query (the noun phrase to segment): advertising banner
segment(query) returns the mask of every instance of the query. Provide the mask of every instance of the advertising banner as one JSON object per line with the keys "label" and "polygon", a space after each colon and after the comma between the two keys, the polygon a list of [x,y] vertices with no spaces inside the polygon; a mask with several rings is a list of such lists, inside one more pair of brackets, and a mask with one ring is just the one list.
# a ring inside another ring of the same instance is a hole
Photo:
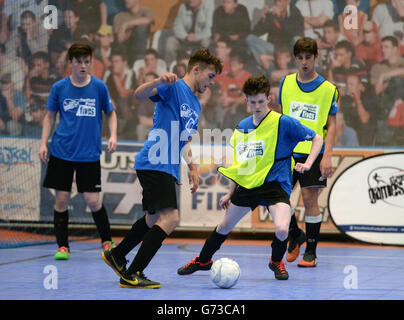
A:
{"label": "advertising banner", "polygon": [[329,196],[329,212],[337,227],[351,237],[366,242],[384,244],[397,244],[404,245],[404,152],[398,152],[373,156],[357,162],[345,169],[338,177],[331,188]]}
{"label": "advertising banner", "polygon": [[[403,171],[404,158],[402,149],[387,149],[335,148],[332,160],[334,174],[328,179],[327,187],[319,191],[319,206],[323,219],[321,233],[337,233],[344,232],[355,239],[375,243],[403,244],[404,229]],[[4,221],[53,222],[54,191],[41,186],[46,168],[38,159],[39,139],[2,137],[0,147],[0,219]],[[184,160],[181,165],[181,180],[178,187],[178,199],[181,227],[191,229],[215,227],[223,218],[224,212],[219,205],[220,198],[228,192],[229,180],[217,172],[218,166],[229,166],[232,162],[233,150],[230,146],[214,145],[200,145],[194,142],[191,146],[194,157],[199,164],[200,182],[199,189],[192,195],[188,179],[188,169]],[[133,167],[135,157],[142,147],[144,143],[130,142],[119,142],[117,151],[110,155],[104,150],[101,157],[101,168],[102,187],[101,198],[108,212],[111,225],[122,225],[129,226],[144,214],[142,207],[142,190]],[[265,207],[258,207],[254,212],[247,214],[235,228],[247,231],[273,231],[274,227],[270,214]],[[93,224],[92,215],[84,200],[83,195],[77,192],[74,182],[69,207],[69,222],[74,223]],[[298,184],[291,194],[291,203],[294,208],[300,227],[304,228],[304,207],[300,189]]]}
{"label": "advertising banner", "polygon": [[38,139],[3,137],[0,138],[0,219],[7,221],[39,221],[40,172],[41,168],[40,161],[38,157],[39,143]]}

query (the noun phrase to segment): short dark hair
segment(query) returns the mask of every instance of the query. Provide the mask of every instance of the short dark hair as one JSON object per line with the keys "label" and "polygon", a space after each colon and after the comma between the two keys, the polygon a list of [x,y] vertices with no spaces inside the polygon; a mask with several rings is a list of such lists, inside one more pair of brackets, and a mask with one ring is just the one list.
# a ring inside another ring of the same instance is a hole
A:
{"label": "short dark hair", "polygon": [[158,59],[159,58],[159,54],[158,53],[155,49],[151,48],[149,48],[145,50],[144,56],[149,55],[154,55],[156,59],[157,58]]}
{"label": "short dark hair", "polygon": [[225,43],[228,48],[231,47],[231,41],[228,36],[223,35],[221,36],[220,36],[218,40],[217,40],[215,44],[219,43],[217,42],[221,42]]}
{"label": "short dark hair", "polygon": [[28,10],[25,10],[25,11],[21,13],[20,18],[21,19],[31,18],[32,20],[36,20],[36,16],[35,15],[32,11]]}
{"label": "short dark hair", "polygon": [[355,49],[353,45],[350,41],[346,40],[341,40],[336,44],[335,49],[342,49],[342,48],[349,52],[351,52],[352,57],[354,57],[355,53]]}
{"label": "short dark hair", "polygon": [[112,57],[113,56],[120,56],[123,61],[127,61],[127,58],[124,52],[119,48],[117,49],[115,49],[111,51],[111,59]]}
{"label": "short dark hair", "polygon": [[206,68],[209,66],[214,66],[216,73],[219,74],[223,71],[223,66],[220,60],[212,54],[211,53],[208,48],[202,48],[193,53],[189,60],[187,68],[187,73],[191,71],[194,65],[200,64],[202,69]]}
{"label": "short dark hair", "polygon": [[323,29],[327,27],[331,27],[333,28],[335,32],[339,32],[339,27],[337,23],[335,21],[330,19],[331,20],[328,20],[324,23],[323,28]]}
{"label": "short dark hair", "polygon": [[71,60],[72,62],[73,58],[79,59],[80,58],[89,56],[92,57],[93,53],[93,49],[89,44],[79,43],[74,43],[68,50],[68,58],[70,62]]}
{"label": "short dark hair", "polygon": [[316,56],[318,55],[318,51],[317,42],[313,39],[309,37],[305,37],[298,39],[294,46],[294,54],[295,58],[298,54],[305,52],[308,52]]}
{"label": "short dark hair", "polygon": [[243,55],[241,51],[237,49],[233,50],[232,50],[229,57],[229,60],[233,61],[237,61],[239,63],[244,65],[245,63],[244,58],[243,60]]}
{"label": "short dark hair", "polygon": [[244,84],[242,88],[243,93],[247,96],[251,96],[256,95],[263,93],[268,97],[270,93],[270,88],[271,88],[269,80],[263,75],[256,75],[258,76],[253,76],[248,78]]}
{"label": "short dark hair", "polygon": [[39,52],[35,52],[32,56],[32,61],[36,59],[42,60],[46,62],[50,63],[50,61],[49,54],[47,52],[43,51],[37,51]]}
{"label": "short dark hair", "polygon": [[399,45],[398,39],[396,37],[392,36],[386,36],[382,38],[382,42],[385,41],[390,41],[394,47],[398,47]]}

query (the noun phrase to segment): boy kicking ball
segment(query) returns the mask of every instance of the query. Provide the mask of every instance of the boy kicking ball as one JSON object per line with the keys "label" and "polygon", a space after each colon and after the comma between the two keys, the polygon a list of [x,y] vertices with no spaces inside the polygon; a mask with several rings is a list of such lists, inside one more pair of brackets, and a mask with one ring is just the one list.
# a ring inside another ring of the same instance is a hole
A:
{"label": "boy kicking ball", "polygon": [[231,144],[234,149],[234,162],[230,168],[218,168],[219,172],[231,180],[229,192],[220,199],[220,206],[227,211],[224,218],[207,239],[199,255],[177,270],[179,275],[188,275],[198,270],[210,270],[212,263],[212,257],[236,225],[249,211],[253,210],[259,205],[265,205],[271,214],[275,225],[275,238],[271,244],[272,254],[269,260],[269,267],[274,273],[277,280],[287,280],[289,276],[282,260],[287,248],[291,208],[289,199],[292,188],[291,156],[295,146],[302,141],[312,141],[311,151],[304,163],[297,163],[294,170],[301,172],[309,170],[319,153],[323,145],[323,139],[312,130],[304,126],[298,121],[290,117],[275,112],[268,107],[271,99],[270,94],[270,84],[266,76],[255,76],[250,78],[244,83],[243,90],[246,97],[246,102],[251,111],[252,115],[239,123],[231,139]]}

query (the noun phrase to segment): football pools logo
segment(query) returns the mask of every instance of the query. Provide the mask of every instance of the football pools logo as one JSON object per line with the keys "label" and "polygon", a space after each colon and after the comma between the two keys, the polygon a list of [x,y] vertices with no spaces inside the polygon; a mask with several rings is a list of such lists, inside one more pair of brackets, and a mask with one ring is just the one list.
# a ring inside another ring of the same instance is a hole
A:
{"label": "football pools logo", "polygon": [[374,204],[380,201],[382,201],[387,204],[397,207],[404,208],[404,169],[393,167],[378,167],[371,171],[368,176],[368,191],[370,202]]}
{"label": "football pools logo", "polygon": [[63,104],[63,108],[65,112],[75,112],[77,117],[95,117],[96,115],[96,110],[95,106],[97,100],[88,98],[72,99],[66,98],[68,99],[64,99]]}

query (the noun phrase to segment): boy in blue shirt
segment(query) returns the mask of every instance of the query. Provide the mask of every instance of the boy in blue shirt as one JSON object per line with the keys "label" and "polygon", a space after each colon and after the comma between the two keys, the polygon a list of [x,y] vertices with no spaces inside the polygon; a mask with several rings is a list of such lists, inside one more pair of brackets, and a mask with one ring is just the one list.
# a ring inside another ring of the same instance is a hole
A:
{"label": "boy in blue shirt", "polygon": [[[289,221],[290,223],[290,203],[289,199],[292,188],[291,155],[295,146],[301,141],[312,141],[312,146],[310,154],[304,163],[298,163],[294,169],[299,172],[304,172],[310,169],[321,149],[323,144],[322,138],[312,130],[304,126],[294,119],[288,116],[280,115],[268,107],[271,99],[270,92],[270,84],[266,76],[255,76],[248,78],[243,87],[243,91],[246,96],[246,102],[253,115],[241,121],[236,129],[232,138],[234,153],[233,165],[228,170],[219,168],[219,172],[232,179],[229,192],[220,199],[219,203],[226,212],[224,219],[215,229],[207,239],[198,257],[194,258],[187,264],[178,269],[178,275],[185,275],[191,274],[198,270],[210,270],[212,263],[212,257],[236,225],[250,210],[254,210],[259,205],[265,205],[272,215],[275,226],[275,237],[272,243],[272,253],[269,263],[269,267],[274,273],[277,280],[287,280],[289,276],[282,260],[287,248]],[[253,171],[247,174],[238,169],[246,169],[245,164],[252,164]],[[232,171],[232,167],[237,169]]]}
{"label": "boy in blue shirt", "polygon": [[[108,150],[111,154],[116,150],[117,142],[117,117],[106,86],[102,81],[88,73],[91,66],[93,49],[88,44],[73,44],[68,51],[68,57],[72,70],[72,75],[55,83],[52,87],[47,106],[47,111],[43,123],[42,135],[39,153],[40,160],[46,164],[49,155],[46,174],[43,185],[56,190],[54,213],[54,226],[57,243],[59,248],[54,258],[58,260],[67,260],[69,256],[68,233],[68,203],[70,196],[74,173],[76,173],[76,181],[78,192],[83,193],[85,200],[91,211],[101,238],[103,250],[110,249],[113,245],[107,213],[100,198],[101,184],[101,175],[100,158],[102,151],[101,137],[102,127],[102,112],[107,115],[110,134],[108,142]],[[52,138],[48,152],[47,143],[55,122],[57,113],[60,113],[60,122]]]}
{"label": "boy in blue shirt", "polygon": [[[199,49],[191,57],[188,64],[186,74],[183,79],[178,79],[176,74],[168,73],[138,87],[134,94],[135,99],[144,99],[149,98],[156,103],[152,128],[142,150],[136,155],[134,167],[143,190],[143,197],[142,202],[145,215],[134,223],[131,230],[117,247],[102,254],[104,260],[120,277],[120,286],[127,288],[160,288],[162,284],[147,279],[143,272],[160,247],[164,239],[175,229],[179,222],[179,216],[177,207],[176,186],[177,182],[180,178],[180,167],[181,155],[188,159],[189,179],[192,194],[198,189],[199,179],[197,168],[191,159],[192,155],[188,142],[193,134],[197,132],[198,121],[201,110],[201,105],[196,95],[202,93],[213,84],[213,80],[222,70],[222,63],[206,49]],[[126,256],[140,241],[142,243],[133,261],[126,271]]]}

